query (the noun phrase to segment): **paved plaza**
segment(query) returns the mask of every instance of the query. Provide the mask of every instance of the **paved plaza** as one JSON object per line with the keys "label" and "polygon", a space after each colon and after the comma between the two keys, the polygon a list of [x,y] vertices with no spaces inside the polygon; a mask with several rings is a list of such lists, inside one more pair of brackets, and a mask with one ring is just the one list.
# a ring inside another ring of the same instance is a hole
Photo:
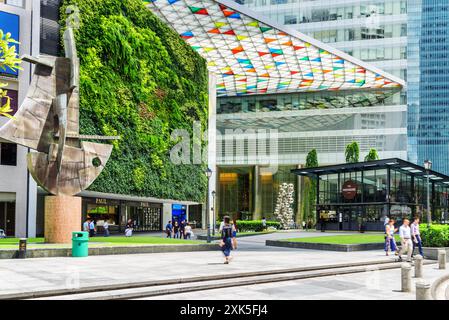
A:
{"label": "paved plaza", "polygon": [[[94,256],[83,258],[43,258],[20,260],[0,260],[0,294],[7,294],[25,292],[128,283],[136,282],[228,274],[335,264],[353,262],[379,261],[386,258],[382,251],[344,252],[321,251],[270,247],[264,246],[265,240],[311,236],[324,236],[335,235],[335,233],[303,232],[284,232],[239,239],[239,249],[234,252],[234,261],[229,265],[223,265],[223,259],[220,251],[202,252],[142,254],[126,255]],[[235,288],[171,295],[162,298],[197,299],[209,298],[218,299],[239,298],[272,299],[379,299],[391,297],[402,299],[412,299],[415,295],[393,292],[400,289],[400,269],[303,280],[281,282]],[[444,274],[433,265],[426,265],[425,270],[426,279],[432,280]]]}

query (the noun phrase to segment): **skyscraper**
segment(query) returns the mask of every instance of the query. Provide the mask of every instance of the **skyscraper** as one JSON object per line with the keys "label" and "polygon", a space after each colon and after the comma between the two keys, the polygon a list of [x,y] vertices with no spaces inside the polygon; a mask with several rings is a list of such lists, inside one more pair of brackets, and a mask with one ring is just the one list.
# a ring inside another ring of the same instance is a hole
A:
{"label": "skyscraper", "polygon": [[449,174],[449,76],[449,30],[449,2],[445,0],[409,0],[409,21],[408,30],[409,34],[408,49],[409,59],[408,97],[408,137],[409,159],[415,163],[422,164],[427,158],[433,162],[432,168],[442,173]]}

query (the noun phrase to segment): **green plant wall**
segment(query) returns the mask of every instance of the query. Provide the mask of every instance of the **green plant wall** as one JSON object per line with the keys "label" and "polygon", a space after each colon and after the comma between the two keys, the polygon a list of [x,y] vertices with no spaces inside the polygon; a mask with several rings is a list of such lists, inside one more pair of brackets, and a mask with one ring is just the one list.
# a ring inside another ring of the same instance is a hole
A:
{"label": "green plant wall", "polygon": [[169,153],[175,143],[170,141],[170,134],[175,129],[186,129],[191,133],[193,121],[200,121],[204,129],[207,123],[207,70],[205,61],[197,54],[173,31],[148,10],[140,0],[65,0],[61,8],[61,25],[65,25],[65,10],[68,5],[77,5],[80,13],[80,27],[75,32],[80,63],[80,130],[82,134],[119,135],[121,140],[115,141],[112,155],[105,169],[89,190],[104,192],[183,200],[202,201],[205,197],[207,179],[204,174],[204,165],[175,165],[170,162]]}

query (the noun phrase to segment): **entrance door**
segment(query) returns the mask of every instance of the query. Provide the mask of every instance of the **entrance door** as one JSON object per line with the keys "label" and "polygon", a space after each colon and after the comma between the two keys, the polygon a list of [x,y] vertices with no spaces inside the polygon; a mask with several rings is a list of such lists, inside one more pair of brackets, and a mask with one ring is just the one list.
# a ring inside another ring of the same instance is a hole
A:
{"label": "entrance door", "polygon": [[15,234],[15,202],[0,202],[0,229],[3,229],[6,233],[7,236],[14,236]]}
{"label": "entrance door", "polygon": [[345,208],[343,212],[343,230],[349,231],[352,230],[353,220],[353,210],[350,208]]}

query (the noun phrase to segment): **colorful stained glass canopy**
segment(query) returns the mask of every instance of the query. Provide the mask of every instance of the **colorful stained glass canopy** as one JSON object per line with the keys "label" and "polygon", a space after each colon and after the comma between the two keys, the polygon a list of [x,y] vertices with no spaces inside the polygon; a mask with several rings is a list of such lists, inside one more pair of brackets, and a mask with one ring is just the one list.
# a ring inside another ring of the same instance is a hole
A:
{"label": "colorful stained glass canopy", "polygon": [[294,30],[278,26],[244,7],[234,2],[226,0],[146,0],[142,1],[160,18],[174,29],[191,47],[207,60],[209,69],[217,75],[217,95],[222,96],[275,93],[308,92],[327,90],[373,89],[381,91],[401,88],[404,84],[403,80],[399,79],[316,40]]}

